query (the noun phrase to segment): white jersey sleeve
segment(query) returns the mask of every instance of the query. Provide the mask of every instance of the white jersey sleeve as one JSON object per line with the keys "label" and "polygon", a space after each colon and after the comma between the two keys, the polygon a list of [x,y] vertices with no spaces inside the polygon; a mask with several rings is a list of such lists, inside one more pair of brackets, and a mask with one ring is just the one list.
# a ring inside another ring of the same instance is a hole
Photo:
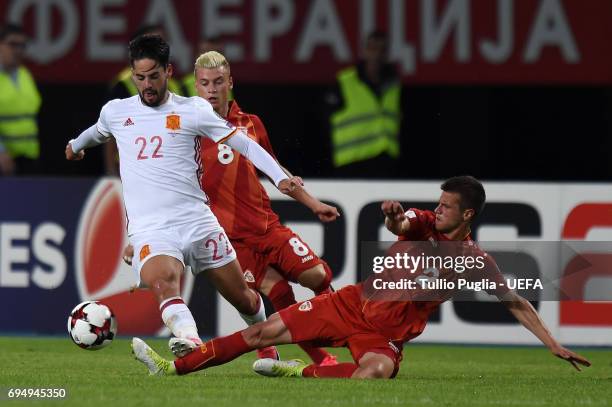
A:
{"label": "white jersey sleeve", "polygon": [[96,124],[97,129],[99,133],[106,137],[111,137],[112,135],[110,124],[108,118],[109,114],[109,110],[112,110],[112,106],[117,99],[108,102],[102,107],[99,118]]}
{"label": "white jersey sleeve", "polygon": [[226,140],[226,144],[237,151],[252,162],[258,169],[264,173],[273,181],[274,185],[278,187],[279,183],[284,179],[288,179],[287,175],[273,157],[257,143],[250,138],[242,131],[237,131],[233,136]]}
{"label": "white jersey sleeve", "polygon": [[216,113],[209,102],[204,99],[197,97],[191,98],[196,108],[196,132],[201,135],[209,138],[215,142],[218,143],[222,142],[232,136],[236,131],[236,127]]}
{"label": "white jersey sleeve", "polygon": [[109,138],[101,134],[97,129],[97,125],[92,125],[81,133],[77,138],[69,141],[72,147],[74,153],[76,154],[85,149],[99,145],[108,141]]}

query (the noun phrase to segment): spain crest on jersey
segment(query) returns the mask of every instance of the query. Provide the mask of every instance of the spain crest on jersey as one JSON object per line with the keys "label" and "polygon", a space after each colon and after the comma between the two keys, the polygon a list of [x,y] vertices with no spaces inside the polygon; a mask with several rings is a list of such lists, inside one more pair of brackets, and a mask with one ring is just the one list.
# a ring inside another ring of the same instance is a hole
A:
{"label": "spain crest on jersey", "polygon": [[180,129],[180,115],[172,114],[166,116],[166,128],[172,130],[176,130]]}
{"label": "spain crest on jersey", "polygon": [[147,244],[141,248],[139,255],[140,261],[144,260],[146,257],[150,255],[150,246]]}

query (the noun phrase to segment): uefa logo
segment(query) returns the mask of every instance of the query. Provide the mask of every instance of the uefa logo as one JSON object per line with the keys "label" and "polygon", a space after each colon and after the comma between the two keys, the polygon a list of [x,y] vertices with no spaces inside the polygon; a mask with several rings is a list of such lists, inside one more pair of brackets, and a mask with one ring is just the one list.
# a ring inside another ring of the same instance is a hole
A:
{"label": "uefa logo", "polygon": [[[90,300],[100,301],[109,306],[115,313],[121,335],[165,335],[169,333],[162,322],[158,303],[151,291],[146,289],[135,289],[138,279],[135,271],[122,260],[123,250],[128,244],[126,217],[123,200],[121,182],[114,178],[101,178],[92,189],[82,210],[77,228],[75,247],[75,263],[76,283],[81,301]],[[181,283],[181,295],[187,304],[193,288],[193,277],[191,273],[184,273]]]}

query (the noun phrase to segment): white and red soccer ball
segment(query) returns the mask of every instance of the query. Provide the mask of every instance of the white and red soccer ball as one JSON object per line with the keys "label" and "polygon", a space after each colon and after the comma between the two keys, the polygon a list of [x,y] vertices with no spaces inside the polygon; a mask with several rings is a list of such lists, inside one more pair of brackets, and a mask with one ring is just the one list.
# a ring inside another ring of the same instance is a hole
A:
{"label": "white and red soccer ball", "polygon": [[114,315],[110,308],[103,304],[97,301],[85,301],[74,308],[70,314],[67,325],[69,335],[75,344],[84,349],[91,350],[98,350],[110,344],[114,338],[117,332],[117,323]]}

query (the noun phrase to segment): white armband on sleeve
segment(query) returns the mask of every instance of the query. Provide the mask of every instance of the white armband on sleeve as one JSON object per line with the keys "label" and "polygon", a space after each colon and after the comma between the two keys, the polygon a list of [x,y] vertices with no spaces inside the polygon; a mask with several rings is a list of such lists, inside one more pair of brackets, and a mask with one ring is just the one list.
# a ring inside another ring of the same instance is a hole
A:
{"label": "white armband on sleeve", "polygon": [[85,130],[75,139],[69,141],[75,154],[87,148],[93,147],[106,142],[109,141],[110,138],[100,133],[97,128],[96,124],[93,125]]}
{"label": "white armband on sleeve", "polygon": [[256,167],[270,178],[276,187],[284,179],[288,179],[287,175],[276,161],[258,144],[251,139],[242,131],[237,131],[237,133],[226,141],[224,143],[236,150],[253,163]]}

